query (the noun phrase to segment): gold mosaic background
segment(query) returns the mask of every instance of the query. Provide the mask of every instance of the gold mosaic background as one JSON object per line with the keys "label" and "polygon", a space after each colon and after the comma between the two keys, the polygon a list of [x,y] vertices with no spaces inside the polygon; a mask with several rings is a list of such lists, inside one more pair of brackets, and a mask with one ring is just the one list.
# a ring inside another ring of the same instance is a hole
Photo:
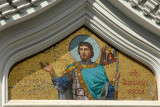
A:
{"label": "gold mosaic background", "polygon": [[[9,75],[8,84],[8,92],[9,100],[53,100],[58,98],[58,94],[56,89],[54,87],[51,80],[50,74],[41,69],[39,62],[41,62],[40,61],[44,63],[48,62],[55,70],[58,74],[62,72],[63,72],[66,67],[74,62],[74,60],[70,54],[69,49],[69,45],[71,41],[75,36],[80,35],[89,35],[95,39],[99,44],[101,48],[109,45],[96,36],[88,30],[86,28],[82,28],[77,31],[64,40],[53,46],[47,50],[44,51],[18,64],[12,69]],[[119,53],[119,70],[120,76],[118,86],[118,100],[157,100],[157,95],[156,82],[154,74],[146,67],[140,63],[133,59],[120,52]],[[112,64],[104,66],[108,78],[109,78],[110,81],[113,75],[116,71],[116,63],[112,63]],[[100,61],[100,56],[99,59],[95,62],[99,63]]]}

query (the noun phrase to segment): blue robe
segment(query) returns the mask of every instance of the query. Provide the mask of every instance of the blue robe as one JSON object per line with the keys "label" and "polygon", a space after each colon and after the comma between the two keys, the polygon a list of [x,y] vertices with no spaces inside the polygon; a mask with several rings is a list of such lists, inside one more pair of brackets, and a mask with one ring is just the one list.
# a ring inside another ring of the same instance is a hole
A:
{"label": "blue robe", "polygon": [[[94,99],[97,100],[102,98],[102,96],[106,97],[103,99],[112,99],[113,101],[114,97],[114,87],[109,84],[109,81],[106,75],[106,73],[104,69],[101,65],[97,65],[96,67],[92,68],[84,68],[81,70],[81,74],[89,92]],[[54,79],[52,79],[53,83],[57,88],[59,92],[60,94],[61,92],[60,96],[66,92],[66,91],[72,87],[72,80],[68,79],[67,76],[64,75],[64,76],[60,78],[61,77],[58,77]],[[67,67],[67,69],[73,66],[75,63],[72,64]],[[73,96],[70,94],[68,94],[69,97]],[[102,90],[105,89],[105,90],[103,93]],[[69,92],[71,92],[70,90]]]}

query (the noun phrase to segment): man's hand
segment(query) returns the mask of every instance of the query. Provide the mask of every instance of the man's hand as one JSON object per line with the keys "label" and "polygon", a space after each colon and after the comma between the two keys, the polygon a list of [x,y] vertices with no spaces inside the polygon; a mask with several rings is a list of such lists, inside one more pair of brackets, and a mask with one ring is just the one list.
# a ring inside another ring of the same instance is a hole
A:
{"label": "man's hand", "polygon": [[41,68],[47,72],[51,73],[49,74],[54,74],[55,73],[52,66],[50,66],[47,62],[47,65],[45,65],[41,62],[40,61]]}
{"label": "man's hand", "polygon": [[45,70],[45,71],[50,73],[51,74],[55,73],[52,67],[52,66],[49,65],[49,66],[44,67],[43,70]]}
{"label": "man's hand", "polygon": [[120,74],[119,73],[115,73],[112,79],[113,82],[117,80],[115,79],[119,79],[120,78]]}

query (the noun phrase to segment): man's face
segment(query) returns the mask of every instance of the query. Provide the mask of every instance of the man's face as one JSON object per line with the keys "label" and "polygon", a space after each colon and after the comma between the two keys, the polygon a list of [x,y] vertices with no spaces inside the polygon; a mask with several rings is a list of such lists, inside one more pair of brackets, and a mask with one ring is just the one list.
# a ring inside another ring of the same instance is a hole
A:
{"label": "man's face", "polygon": [[90,48],[89,48],[86,46],[80,46],[80,49],[79,49],[81,60],[85,62],[89,61],[89,60],[91,57],[91,52]]}

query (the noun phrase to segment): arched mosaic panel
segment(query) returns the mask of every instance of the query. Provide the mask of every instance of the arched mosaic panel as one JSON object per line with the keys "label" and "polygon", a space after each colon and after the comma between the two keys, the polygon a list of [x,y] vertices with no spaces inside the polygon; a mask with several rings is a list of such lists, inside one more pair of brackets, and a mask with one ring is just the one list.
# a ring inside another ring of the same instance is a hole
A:
{"label": "arched mosaic panel", "polygon": [[9,100],[54,100],[61,99],[86,100],[134,100],[157,100],[157,90],[155,77],[153,73],[147,67],[133,59],[129,57],[115,48],[114,48],[83,26],[82,28],[78,30],[60,42],[41,52],[16,64],[11,70],[9,74],[8,85],[8,96]]}

